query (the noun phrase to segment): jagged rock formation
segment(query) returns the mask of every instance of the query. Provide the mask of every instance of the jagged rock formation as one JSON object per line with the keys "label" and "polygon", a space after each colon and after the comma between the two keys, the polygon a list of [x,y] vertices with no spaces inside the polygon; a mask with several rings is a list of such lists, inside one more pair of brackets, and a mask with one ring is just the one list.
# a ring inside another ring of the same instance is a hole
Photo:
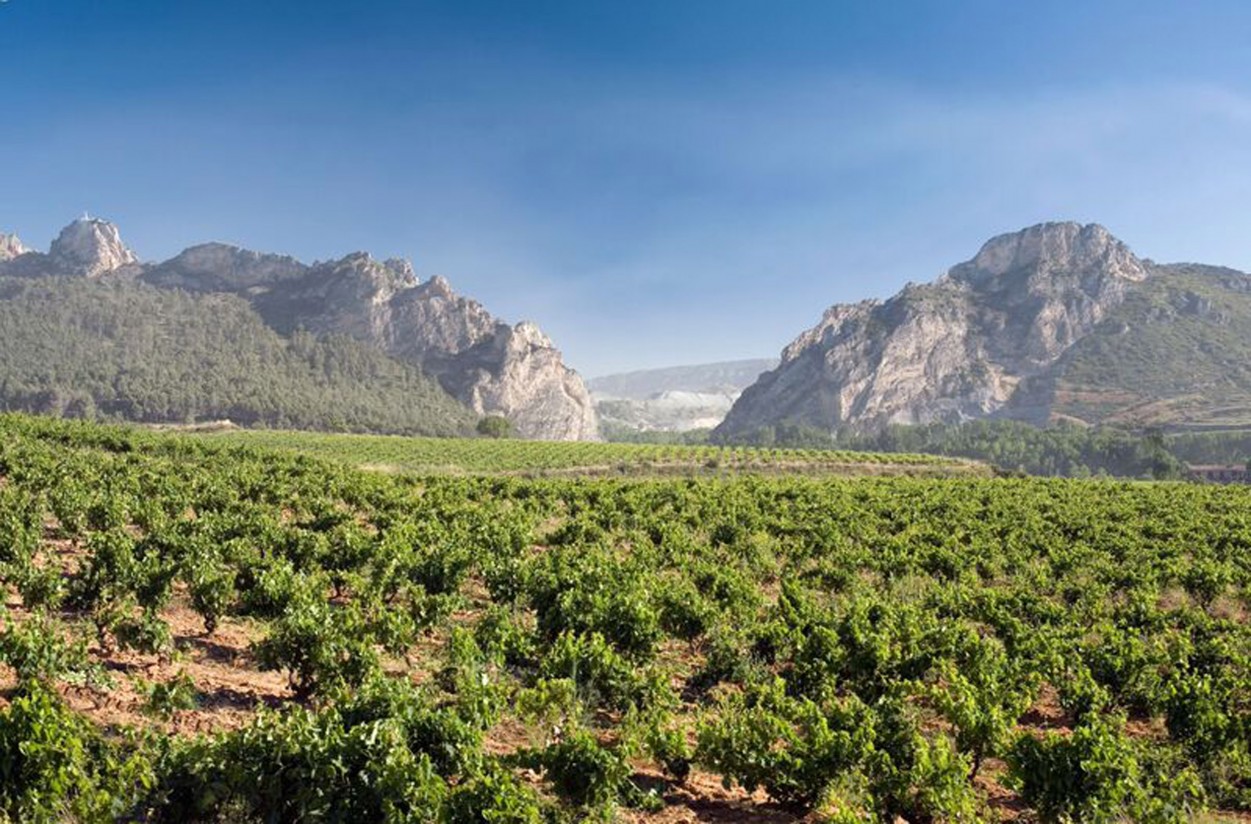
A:
{"label": "jagged rock formation", "polygon": [[66,226],[52,244],[49,255],[51,264],[63,273],[92,277],[115,271],[139,262],[138,256],[123,243],[116,225],[103,220],[83,217]]}
{"label": "jagged rock formation", "polygon": [[144,266],[122,242],[116,227],[105,221],[83,218],[63,230],[47,255],[17,252],[22,247],[12,244],[13,255],[0,256],[0,275],[77,275],[83,277],[126,276],[151,286],[203,293],[230,293],[247,299],[271,328],[286,336],[302,329],[321,335],[344,335],[380,349],[392,358],[419,366],[450,394],[479,415],[499,414],[508,418],[522,437],[558,440],[593,439],[599,436],[592,402],[578,374],[567,367],[551,341],[531,322],[511,326],[495,319],[478,302],[456,295],[443,277],[420,283],[408,261],[393,259],[380,262],[361,251],[338,260],[307,265],[289,257],[258,253],[216,242],[192,247],[164,263]]}
{"label": "jagged rock formation", "polygon": [[133,273],[139,263],[138,256],[122,242],[118,228],[108,221],[84,217],[73,222],[64,228],[53,242],[47,254],[26,249],[15,235],[0,235],[0,275],[34,277],[55,275],[94,278],[113,273]]}
{"label": "jagged rock formation", "polygon": [[564,364],[559,351],[535,324],[524,322],[511,327],[495,318],[476,301],[456,295],[444,277],[419,282],[409,261],[394,259],[379,262],[363,251],[350,254],[339,260],[305,265],[291,258],[256,253],[218,244],[195,247],[143,274],[146,281],[154,284],[209,291],[231,291],[249,298],[267,323],[284,334],[302,328],[321,334],[342,334],[374,345],[396,358],[416,364],[440,382],[448,392],[479,415],[500,414],[508,418],[522,437],[553,440],[586,440],[599,436],[593,405],[579,375]]}
{"label": "jagged rock formation", "polygon": [[766,425],[789,422],[831,429],[843,426],[870,430],[887,424],[961,420],[999,415],[1044,421],[1057,413],[1057,392],[1064,391],[1066,371],[1074,365],[1083,343],[1161,268],[1137,259],[1125,245],[1096,224],[1048,223],[991,239],[971,261],[958,265],[930,285],[910,284],[891,299],[830,307],[818,324],[783,350],[781,364],[745,391],[717,432],[723,436],[743,435]]}
{"label": "jagged rock formation", "polygon": [[8,261],[27,253],[27,249],[16,235],[11,235],[0,233],[0,262]]}
{"label": "jagged rock formation", "polygon": [[[494,409],[513,411],[508,416],[519,432],[530,437],[570,439],[566,435],[582,440],[598,438],[598,427],[593,404],[580,377],[562,365],[560,354],[546,335],[534,323],[522,322],[512,326],[496,321],[489,336],[478,339],[467,338],[458,342],[463,345],[450,356],[440,356],[441,363],[432,370],[459,400],[481,414]],[[473,302],[459,298],[467,304],[464,314],[482,310]]]}

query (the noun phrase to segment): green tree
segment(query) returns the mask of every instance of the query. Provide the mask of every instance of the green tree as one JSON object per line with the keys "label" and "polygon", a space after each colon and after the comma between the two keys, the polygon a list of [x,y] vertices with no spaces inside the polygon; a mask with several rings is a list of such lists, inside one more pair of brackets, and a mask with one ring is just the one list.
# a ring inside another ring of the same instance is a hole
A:
{"label": "green tree", "polygon": [[498,439],[514,437],[515,433],[513,425],[508,419],[500,415],[488,415],[479,420],[476,427],[477,433],[485,437]]}

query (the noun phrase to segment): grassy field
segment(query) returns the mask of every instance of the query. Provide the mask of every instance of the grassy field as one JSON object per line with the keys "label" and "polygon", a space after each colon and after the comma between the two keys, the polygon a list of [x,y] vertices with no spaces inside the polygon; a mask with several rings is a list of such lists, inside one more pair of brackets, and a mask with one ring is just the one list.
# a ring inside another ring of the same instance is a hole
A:
{"label": "grassy field", "polygon": [[947,475],[988,474],[990,469],[976,462],[928,455],[853,452],[810,449],[770,449],[766,448],[476,439],[424,438],[254,430],[222,430],[192,434],[210,441],[301,453],[373,471],[420,474],[491,474],[605,476],[620,475],[716,475],[742,473],[839,475],[877,474]]}

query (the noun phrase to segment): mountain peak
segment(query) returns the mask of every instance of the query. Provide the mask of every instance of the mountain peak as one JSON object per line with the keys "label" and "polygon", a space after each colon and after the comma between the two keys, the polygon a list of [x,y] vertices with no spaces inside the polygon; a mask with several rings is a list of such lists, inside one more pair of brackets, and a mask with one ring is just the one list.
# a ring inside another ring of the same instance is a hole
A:
{"label": "mountain peak", "polygon": [[0,233],[0,261],[10,260],[24,254],[28,251],[19,238],[15,235]]}
{"label": "mountain peak", "polygon": [[413,265],[409,260],[401,258],[388,258],[381,263],[386,269],[399,278],[402,282],[410,284],[416,284],[417,278]]}
{"label": "mountain peak", "polygon": [[1114,276],[1139,282],[1146,277],[1145,269],[1127,246],[1099,224],[1082,224],[1070,221],[1041,223],[1015,232],[998,235],[985,243],[973,259],[953,268],[950,273],[954,279],[975,284],[1020,272],[1032,272],[1040,270],[1083,269],[1098,266]]}
{"label": "mountain peak", "polygon": [[554,348],[551,340],[540,328],[537,324],[531,321],[523,320],[514,325],[512,329],[514,338],[523,345],[547,348]]}
{"label": "mountain peak", "polygon": [[455,294],[448,279],[441,275],[436,275],[424,284],[424,291],[426,295],[440,297],[448,299],[453,298]]}
{"label": "mountain peak", "polygon": [[260,253],[221,242],[208,242],[187,248],[175,257],[149,269],[143,278],[154,285],[181,288],[193,291],[246,291],[252,289],[269,289],[277,284],[302,277],[308,268],[290,256]]}
{"label": "mountain peak", "polygon": [[94,277],[139,262],[138,256],[122,242],[119,230],[113,223],[102,219],[85,217],[76,220],[63,229],[51,246],[50,255],[58,266],[73,273],[89,277]]}
{"label": "mountain peak", "polygon": [[116,281],[197,293],[224,293],[247,302],[260,320],[282,337],[302,329],[314,335],[352,338],[394,360],[415,366],[473,413],[506,415],[522,436],[546,439],[596,439],[595,409],[580,377],[565,365],[558,351],[536,325],[523,323],[514,328],[494,318],[477,300],[456,295],[447,280],[439,276],[419,284],[411,262],[397,258],[378,260],[363,250],[308,266],[291,257],[260,253],[217,242],[197,245],[162,263],[142,264],[123,243],[116,226],[108,221],[84,217],[63,229],[48,254],[24,254],[10,262],[5,258],[26,250],[15,239],[0,235],[0,273],[8,277],[54,278],[69,276],[95,278],[117,271]]}

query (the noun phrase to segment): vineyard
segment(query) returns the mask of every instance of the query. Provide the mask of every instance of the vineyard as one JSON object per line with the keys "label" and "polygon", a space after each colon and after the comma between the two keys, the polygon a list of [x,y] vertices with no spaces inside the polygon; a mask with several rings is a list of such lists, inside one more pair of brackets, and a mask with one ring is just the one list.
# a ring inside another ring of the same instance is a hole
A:
{"label": "vineyard", "polygon": [[422,438],[373,435],[351,435],[288,431],[224,430],[196,433],[201,437],[220,442],[302,453],[367,469],[420,474],[510,474],[531,476],[570,475],[736,474],[741,472],[831,475],[859,475],[867,473],[941,475],[987,472],[985,467],[972,461],[918,454],[893,454],[822,449],[776,449],[740,446],[700,446],[579,442],[546,442],[506,439]]}
{"label": "vineyard", "polygon": [[[722,477],[540,478],[483,474],[660,461],[665,453],[604,446],[399,441],[299,435],[299,455],[290,434],[194,437],[0,415],[0,812],[0,821],[640,822],[1162,822],[1247,820],[1251,797],[1251,489],[1201,485],[965,477],[809,477],[746,473]],[[697,451],[674,460],[731,462],[729,453]],[[399,469],[453,467],[467,475],[415,475]],[[379,463],[397,472],[363,472],[349,465]]]}

